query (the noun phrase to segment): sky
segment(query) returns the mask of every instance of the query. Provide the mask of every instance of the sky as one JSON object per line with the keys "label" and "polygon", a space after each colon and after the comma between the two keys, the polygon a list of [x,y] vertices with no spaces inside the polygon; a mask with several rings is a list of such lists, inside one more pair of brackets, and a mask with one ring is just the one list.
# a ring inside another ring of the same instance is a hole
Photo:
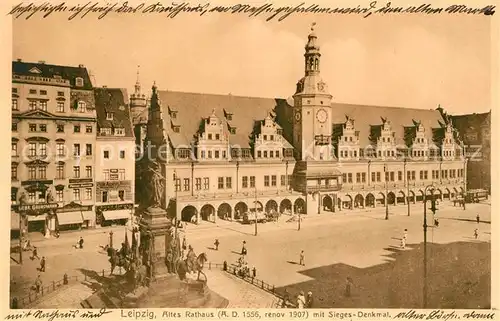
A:
{"label": "sky", "polygon": [[14,19],[13,24],[13,59],[35,62],[42,60],[49,64],[76,65],[83,64],[92,72],[93,85],[126,88],[131,92],[135,83],[137,70],[140,64],[140,80],[144,91],[149,94],[154,80],[160,90],[288,98],[293,95],[296,83],[304,74],[304,48],[312,21],[316,23],[316,32],[321,49],[321,75],[328,84],[334,102],[427,109],[435,109],[440,104],[448,113],[459,114],[490,111],[491,107],[490,20],[484,16],[386,16],[374,16],[364,19],[359,16],[294,15],[281,22],[241,16],[224,16],[206,15],[199,17],[182,14],[173,19],[164,18],[161,14],[139,15],[124,15],[110,14],[100,21],[93,15],[68,21],[68,13],[53,14],[46,18]]}

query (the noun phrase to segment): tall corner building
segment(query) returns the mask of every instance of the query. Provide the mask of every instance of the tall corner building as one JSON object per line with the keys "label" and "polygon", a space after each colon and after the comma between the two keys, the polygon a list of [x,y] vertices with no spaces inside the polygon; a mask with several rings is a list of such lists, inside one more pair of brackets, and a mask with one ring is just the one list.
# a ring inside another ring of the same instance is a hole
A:
{"label": "tall corner building", "polygon": [[18,60],[12,62],[12,99],[11,204],[12,229],[24,231],[40,231],[49,236],[51,231],[84,226],[90,227],[95,225],[94,204],[94,173],[96,133],[96,114],[93,87],[87,69],[82,65],[76,67],[51,65],[44,62],[32,63]]}
{"label": "tall corner building", "polygon": [[[443,200],[450,200],[464,193],[466,188],[466,176],[462,145],[450,119],[444,118],[438,110],[351,105],[332,101],[331,90],[321,76],[321,53],[318,39],[314,31],[309,34],[304,55],[304,74],[295,85],[293,100],[178,92],[159,90],[154,84],[149,101],[141,92],[139,85],[130,99],[137,143],[141,145],[164,142],[167,155],[165,163],[166,193],[168,211],[183,221],[214,222],[219,219],[239,219],[247,211],[260,210],[316,215],[367,207],[394,206],[422,201],[427,187],[433,184],[435,196]],[[136,185],[141,184],[139,176]]]}

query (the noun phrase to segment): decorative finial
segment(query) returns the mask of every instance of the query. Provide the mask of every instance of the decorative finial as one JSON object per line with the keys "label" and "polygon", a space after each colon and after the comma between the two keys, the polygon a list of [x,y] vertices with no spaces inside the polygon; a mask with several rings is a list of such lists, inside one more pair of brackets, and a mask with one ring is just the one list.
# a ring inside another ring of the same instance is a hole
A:
{"label": "decorative finial", "polygon": [[139,83],[139,77],[140,65],[138,65],[137,68],[137,81],[135,82]]}
{"label": "decorative finial", "polygon": [[316,24],[316,22],[313,22],[311,25],[311,32],[314,32],[315,29],[314,28]]}
{"label": "decorative finial", "polygon": [[212,111],[212,115],[215,115],[215,108],[213,108]]}

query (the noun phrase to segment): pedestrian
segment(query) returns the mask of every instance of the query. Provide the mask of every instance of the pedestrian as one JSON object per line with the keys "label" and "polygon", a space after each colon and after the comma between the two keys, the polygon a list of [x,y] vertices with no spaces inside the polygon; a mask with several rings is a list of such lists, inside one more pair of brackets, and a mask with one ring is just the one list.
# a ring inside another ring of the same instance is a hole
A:
{"label": "pedestrian", "polygon": [[304,292],[302,291],[300,291],[300,293],[297,297],[297,306],[299,309],[303,309],[305,306],[305,299]]}
{"label": "pedestrian", "polygon": [[257,277],[256,276],[256,268],[254,267],[253,266],[252,273],[253,278]]}
{"label": "pedestrian", "polygon": [[219,244],[220,244],[218,239],[215,239],[214,246],[215,246],[215,250],[219,250],[218,249]]}
{"label": "pedestrian", "polygon": [[182,245],[182,249],[185,250],[187,249],[187,244],[185,236],[183,238]]}
{"label": "pedestrian", "polygon": [[42,285],[42,281],[40,275],[38,275],[36,280],[35,281],[35,288],[37,293],[39,293]]}
{"label": "pedestrian", "polygon": [[403,237],[401,240],[401,248],[404,249],[405,249],[406,243],[406,239]]}
{"label": "pedestrian", "polygon": [[299,263],[300,265],[305,266],[304,251],[302,250],[300,254],[300,258]]}
{"label": "pedestrian", "polygon": [[168,251],[167,254],[166,259],[167,263],[167,267],[168,273],[173,273],[173,256],[172,251]]}
{"label": "pedestrian", "polygon": [[353,284],[353,280],[349,277],[346,278],[345,295],[346,297],[350,297],[351,295],[351,288]]}
{"label": "pedestrian", "polygon": [[34,245],[33,250],[32,259],[36,259],[34,258],[40,259],[38,255],[38,252],[36,247]]}
{"label": "pedestrian", "polygon": [[40,272],[45,272],[45,268],[46,264],[45,257],[43,256],[40,262]]}
{"label": "pedestrian", "polygon": [[84,241],[82,237],[80,237],[78,244],[79,244],[79,248],[82,249],[83,249],[83,247]]}
{"label": "pedestrian", "polygon": [[313,292],[309,291],[306,298],[306,308],[313,308],[313,298],[312,293]]}
{"label": "pedestrian", "polygon": [[282,308],[287,308],[288,306],[289,297],[289,293],[288,293],[287,289],[285,289],[283,297],[282,306]]}
{"label": "pedestrian", "polygon": [[477,224],[481,223],[480,222],[480,216],[478,213],[476,217]]}
{"label": "pedestrian", "polygon": [[474,236],[476,240],[478,237],[478,230],[477,227],[474,231]]}
{"label": "pedestrian", "polygon": [[247,253],[246,245],[246,241],[243,241],[243,243],[241,253],[242,255],[246,255]]}
{"label": "pedestrian", "polygon": [[403,237],[406,242],[408,234],[408,233],[407,229],[404,229]]}

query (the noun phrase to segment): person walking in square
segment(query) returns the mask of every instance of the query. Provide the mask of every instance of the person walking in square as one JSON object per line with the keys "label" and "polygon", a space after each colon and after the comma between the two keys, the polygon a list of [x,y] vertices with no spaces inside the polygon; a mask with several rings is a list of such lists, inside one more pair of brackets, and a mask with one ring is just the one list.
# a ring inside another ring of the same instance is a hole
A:
{"label": "person walking in square", "polygon": [[38,252],[36,247],[34,246],[32,255],[32,259],[36,259],[34,258],[40,259],[39,255],[38,257]]}
{"label": "person walking in square", "polygon": [[246,245],[246,241],[243,241],[243,243],[241,253],[242,255],[246,255],[247,253]]}
{"label": "person walking in square", "polygon": [[345,295],[346,297],[350,297],[351,295],[351,288],[353,284],[353,280],[349,277],[346,278]]}
{"label": "person walking in square", "polygon": [[474,231],[474,236],[476,240],[478,237],[478,230],[477,227]]}
{"label": "person walking in square", "polygon": [[406,245],[406,239],[403,237],[401,240],[401,248],[404,249],[405,249]]}
{"label": "person walking in square", "polygon": [[215,239],[214,246],[215,246],[215,250],[218,251],[219,244],[220,244],[218,239]]}
{"label": "person walking in square", "polygon": [[408,235],[408,230],[406,229],[404,229],[403,238],[405,241],[406,243]]}
{"label": "person walking in square", "polygon": [[37,293],[39,293],[42,285],[42,281],[40,275],[38,275],[35,281],[35,288]]}
{"label": "person walking in square", "polygon": [[305,258],[304,251],[303,249],[300,253],[299,264],[300,265],[305,266]]}
{"label": "person walking in square", "polygon": [[45,258],[44,256],[43,256],[40,262],[40,272],[45,272],[46,263]]}
{"label": "person walking in square", "polygon": [[182,245],[182,249],[185,250],[187,249],[187,244],[185,236],[183,238]]}
{"label": "person walking in square", "polygon": [[301,290],[300,293],[297,297],[297,306],[299,309],[303,309],[305,306],[305,299],[306,301],[304,294],[303,290],[302,292]]}
{"label": "person walking in square", "polygon": [[83,247],[84,241],[82,237],[81,236],[78,242],[79,248],[82,249],[83,249]]}
{"label": "person walking in square", "polygon": [[476,217],[477,224],[481,223],[480,222],[480,216],[478,213]]}
{"label": "person walking in square", "polygon": [[313,304],[314,302],[313,298],[312,293],[310,290],[307,294],[306,301],[306,308],[313,308]]}

